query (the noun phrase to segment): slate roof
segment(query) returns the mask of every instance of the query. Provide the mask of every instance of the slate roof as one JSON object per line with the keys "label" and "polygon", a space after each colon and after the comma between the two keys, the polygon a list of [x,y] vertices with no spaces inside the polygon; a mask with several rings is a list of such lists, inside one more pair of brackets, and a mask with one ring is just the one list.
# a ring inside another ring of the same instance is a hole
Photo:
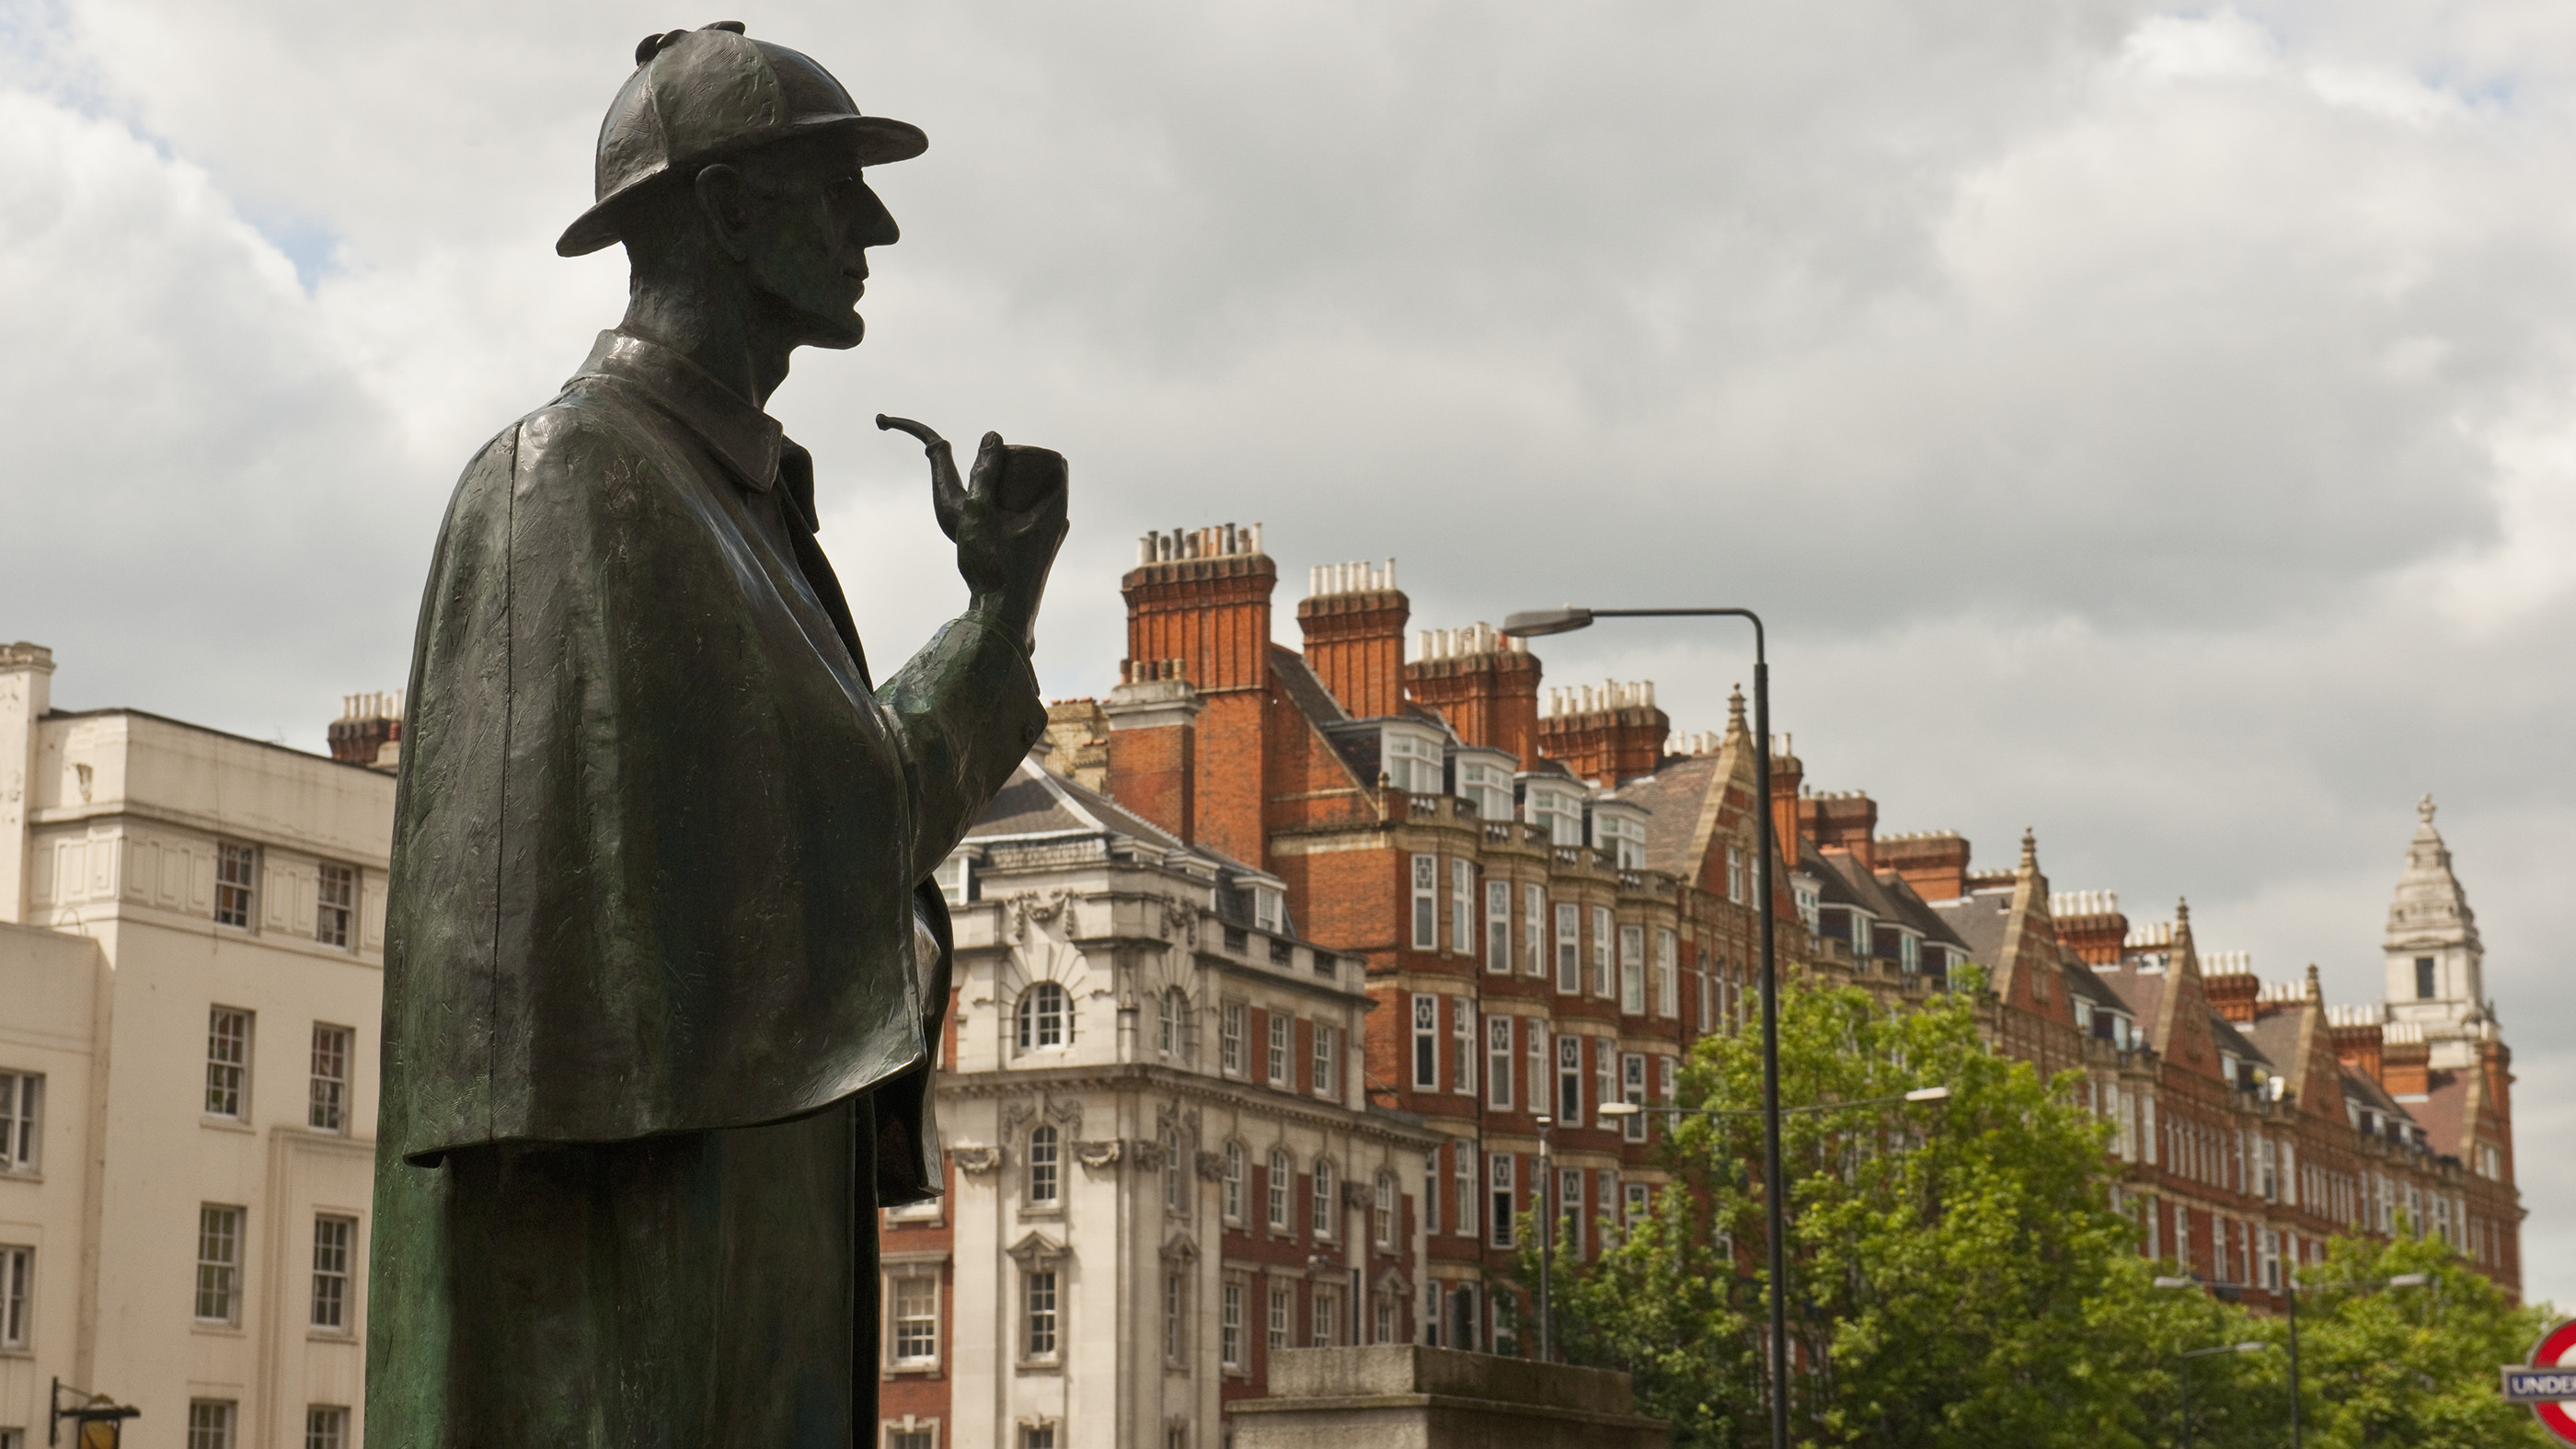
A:
{"label": "slate roof", "polygon": [[2069,954],[2061,959],[2062,974],[2071,993],[2094,1004],[2096,1008],[2124,1015],[2129,1014],[2127,1003],[2085,963]]}
{"label": "slate roof", "polygon": [[1931,907],[1948,926],[1972,960],[1990,967],[1996,966],[2001,953],[2013,892],[2007,889],[1978,891],[1960,899]]}
{"label": "slate roof", "polygon": [[1269,655],[1272,673],[1288,697],[1307,718],[1319,726],[1343,722],[1350,717],[1297,651],[1273,643]]}
{"label": "slate roof", "polygon": [[1039,836],[1107,834],[1132,839],[1164,851],[1193,854],[1233,872],[1270,878],[1268,873],[1206,846],[1190,844],[1158,826],[1124,809],[1108,798],[1044,769],[1035,753],[1024,761],[966,833],[968,841]]}
{"label": "slate roof", "polygon": [[1701,863],[1690,856],[1710,789],[1719,782],[1715,756],[1670,757],[1655,774],[1622,783],[1614,798],[1644,807],[1650,814],[1646,823],[1645,868],[1690,881],[1699,878]]}

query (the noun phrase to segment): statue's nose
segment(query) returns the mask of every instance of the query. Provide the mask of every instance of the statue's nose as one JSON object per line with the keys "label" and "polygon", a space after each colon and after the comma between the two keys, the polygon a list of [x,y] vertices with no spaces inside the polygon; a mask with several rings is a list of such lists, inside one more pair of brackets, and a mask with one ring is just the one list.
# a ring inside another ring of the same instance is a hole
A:
{"label": "statue's nose", "polygon": [[869,247],[890,245],[900,240],[899,228],[890,211],[872,189],[863,186],[859,189],[858,204],[850,222],[849,237],[858,246]]}

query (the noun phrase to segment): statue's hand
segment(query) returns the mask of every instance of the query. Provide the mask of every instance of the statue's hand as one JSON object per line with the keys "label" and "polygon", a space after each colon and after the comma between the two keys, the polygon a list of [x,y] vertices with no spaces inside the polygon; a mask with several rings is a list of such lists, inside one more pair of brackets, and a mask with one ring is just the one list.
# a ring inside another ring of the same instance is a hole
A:
{"label": "statue's hand", "polygon": [[1044,448],[1007,445],[998,433],[988,432],[982,439],[959,512],[956,537],[960,571],[973,596],[973,608],[993,624],[1033,645],[1034,622],[1054,557],[1068,530],[1068,465],[1063,455]]}

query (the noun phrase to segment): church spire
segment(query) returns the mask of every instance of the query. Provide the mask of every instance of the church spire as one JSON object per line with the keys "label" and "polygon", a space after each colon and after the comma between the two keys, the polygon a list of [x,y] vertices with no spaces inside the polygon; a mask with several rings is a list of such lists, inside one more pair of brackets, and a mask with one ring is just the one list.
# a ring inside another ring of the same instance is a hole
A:
{"label": "church spire", "polygon": [[2435,806],[2430,794],[2424,795],[2417,806],[2420,823],[2409,848],[2406,868],[2397,886],[2388,920],[2384,946],[2390,951],[2423,951],[2449,947],[2481,948],[2474,917],[2453,869],[2446,843],[2434,824]]}

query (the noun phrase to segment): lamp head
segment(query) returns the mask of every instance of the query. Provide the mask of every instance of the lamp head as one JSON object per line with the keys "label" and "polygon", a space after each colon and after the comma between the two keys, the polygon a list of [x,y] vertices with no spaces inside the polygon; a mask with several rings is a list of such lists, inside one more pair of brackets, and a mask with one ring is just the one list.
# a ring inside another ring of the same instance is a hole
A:
{"label": "lamp head", "polygon": [[1625,1117],[1639,1115],[1643,1109],[1635,1104],[1623,1102],[1609,1102],[1600,1104],[1597,1110],[1598,1115],[1606,1117]]}
{"label": "lamp head", "polygon": [[2410,1288],[2427,1286],[2432,1281],[2430,1275],[2422,1273],[2408,1273],[2394,1276],[2387,1280],[2387,1288]]}
{"label": "lamp head", "polygon": [[1516,612],[1508,615],[1500,631],[1503,635],[1513,637],[1531,637],[1569,632],[1589,627],[1594,621],[1592,610],[1567,606],[1563,608]]}
{"label": "lamp head", "polygon": [[1904,1093],[1904,1101],[1911,1103],[1935,1103],[1947,1101],[1951,1094],[1948,1086],[1934,1086],[1915,1090]]}

